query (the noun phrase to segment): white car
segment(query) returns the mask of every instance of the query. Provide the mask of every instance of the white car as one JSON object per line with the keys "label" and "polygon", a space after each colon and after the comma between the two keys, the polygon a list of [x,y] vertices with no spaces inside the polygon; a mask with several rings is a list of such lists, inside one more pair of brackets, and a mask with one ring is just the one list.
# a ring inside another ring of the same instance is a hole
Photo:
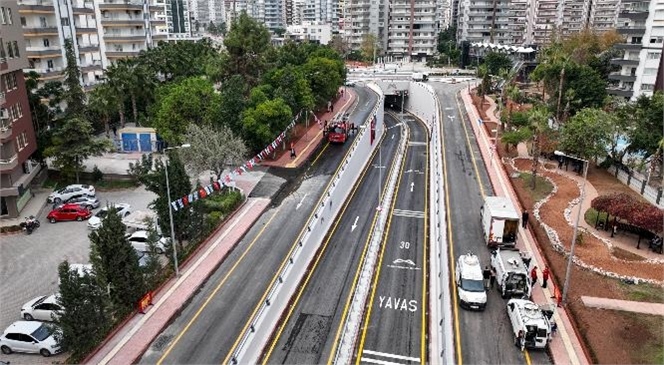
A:
{"label": "white car", "polygon": [[[110,207],[104,207],[89,219],[87,224],[88,228],[93,229],[98,229],[101,225],[103,220],[106,216]],[[124,203],[115,203],[110,206],[117,208],[117,214],[121,217],[119,218],[124,218],[130,214],[131,210],[130,211],[131,205]]]}
{"label": "white car", "polygon": [[77,194],[63,202],[66,204],[75,204],[79,206],[83,207],[89,210],[92,210],[98,208],[100,204],[99,199],[95,196],[84,194]]}
{"label": "white car", "polygon": [[59,345],[56,341],[49,327],[45,323],[34,321],[17,321],[8,327],[0,337],[0,349],[3,354],[7,355],[13,352],[32,353],[38,353],[46,357],[59,353],[61,349]]}
{"label": "white car", "polygon": [[[135,250],[139,252],[149,252],[149,245],[148,240],[149,236],[149,232],[145,230],[139,230],[127,236],[126,238]],[[168,238],[161,237],[155,244],[156,253],[161,254],[165,253],[165,247],[170,243]]]}
{"label": "white car", "polygon": [[51,321],[59,317],[63,309],[61,305],[57,303],[57,295],[52,295],[50,296],[43,296],[35,298],[23,305],[21,309],[21,317],[28,321],[34,320],[45,321]]}
{"label": "white car", "polygon": [[48,198],[48,203],[54,203],[59,204],[67,200],[76,195],[85,194],[91,196],[96,196],[96,191],[94,186],[90,185],[76,184],[72,184],[50,194]]}

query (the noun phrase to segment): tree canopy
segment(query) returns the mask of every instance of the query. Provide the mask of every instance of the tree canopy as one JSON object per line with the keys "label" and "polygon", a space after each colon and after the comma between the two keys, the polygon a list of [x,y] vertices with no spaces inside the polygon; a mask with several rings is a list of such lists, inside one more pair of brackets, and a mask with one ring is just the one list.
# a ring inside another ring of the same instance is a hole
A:
{"label": "tree canopy", "polygon": [[512,61],[506,54],[495,52],[489,52],[484,58],[483,63],[487,68],[488,73],[491,75],[498,76],[502,70],[510,70],[512,67]]}
{"label": "tree canopy", "polygon": [[585,108],[580,111],[566,123],[562,127],[560,146],[564,151],[586,159],[598,158],[606,156],[607,152],[607,147],[611,142],[613,135],[613,126],[617,118],[612,114],[607,113],[603,110],[594,108]]}
{"label": "tree canopy", "polygon": [[265,54],[271,47],[269,31],[265,26],[251,18],[243,11],[232,23],[229,31],[224,39],[224,45],[226,49],[228,58],[227,66],[225,74],[229,77],[233,75],[240,75],[252,86],[256,85],[265,69]]}
{"label": "tree canopy", "polygon": [[261,150],[274,139],[277,134],[284,130],[290,121],[292,116],[291,109],[284,100],[280,98],[262,101],[254,107],[247,108],[243,115],[243,128],[246,141],[251,150],[257,152]]}

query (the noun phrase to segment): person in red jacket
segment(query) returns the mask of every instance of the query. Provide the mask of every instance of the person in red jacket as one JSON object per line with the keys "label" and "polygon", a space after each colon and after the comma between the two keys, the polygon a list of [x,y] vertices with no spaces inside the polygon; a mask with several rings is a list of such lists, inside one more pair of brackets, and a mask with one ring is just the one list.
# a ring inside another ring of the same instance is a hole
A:
{"label": "person in red jacket", "polygon": [[547,265],[545,268],[542,273],[543,283],[542,282],[542,287],[545,288],[547,287],[547,282],[549,278],[550,272],[550,271]]}
{"label": "person in red jacket", "polygon": [[531,271],[530,273],[531,279],[531,286],[534,286],[537,282],[538,281],[537,266],[534,266]]}

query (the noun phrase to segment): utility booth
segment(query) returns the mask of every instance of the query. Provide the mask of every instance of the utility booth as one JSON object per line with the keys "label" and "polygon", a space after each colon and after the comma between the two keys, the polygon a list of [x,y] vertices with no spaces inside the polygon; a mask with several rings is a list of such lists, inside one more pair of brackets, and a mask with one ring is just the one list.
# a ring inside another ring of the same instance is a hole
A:
{"label": "utility booth", "polygon": [[155,128],[143,127],[126,127],[119,130],[118,131],[121,140],[121,144],[120,148],[122,152],[153,152],[157,150],[157,136]]}

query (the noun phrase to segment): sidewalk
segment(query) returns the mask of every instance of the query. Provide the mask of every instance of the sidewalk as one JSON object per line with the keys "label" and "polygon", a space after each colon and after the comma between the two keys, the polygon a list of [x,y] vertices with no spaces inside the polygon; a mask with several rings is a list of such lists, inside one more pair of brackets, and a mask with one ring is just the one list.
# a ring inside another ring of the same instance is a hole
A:
{"label": "sidewalk", "polygon": [[0,227],[14,226],[19,224],[24,221],[25,217],[30,216],[34,216],[38,218],[41,214],[46,206],[48,196],[54,191],[51,189],[33,189],[32,191],[34,195],[28,202],[25,207],[21,211],[19,216],[15,218],[10,218],[0,219]]}
{"label": "sidewalk", "polygon": [[[296,151],[296,158],[290,158],[290,141],[284,144],[285,148],[275,160],[268,160],[261,162],[261,166],[266,166],[288,168],[298,168],[308,160],[323,140],[323,131],[319,125],[311,115],[310,117],[309,126],[306,130],[302,125],[302,132],[298,139],[294,143],[294,147]],[[322,122],[327,121],[331,121],[337,114],[342,113],[349,109],[357,99],[357,95],[355,91],[350,88],[346,88],[347,91],[334,102],[333,112],[321,112],[316,115]]]}
{"label": "sidewalk", "polygon": [[583,296],[581,298],[585,306],[603,309],[615,310],[632,312],[653,315],[664,316],[664,304],[656,303],[633,301]]}
{"label": "sidewalk", "polygon": [[[512,201],[515,207],[521,207],[499,156],[490,152],[493,146],[492,139],[488,136],[486,131],[478,122],[479,116],[467,89],[462,89],[461,95],[465,107],[485,165],[489,167],[487,171],[496,196],[508,196]],[[554,337],[549,345],[549,350],[555,364],[565,364],[584,365],[589,363],[582,345],[565,309],[558,306],[554,314],[554,319],[558,326],[559,335]],[[519,227],[519,248],[531,252],[533,256],[533,265],[540,267],[545,267],[545,261],[530,231]],[[553,294],[550,288],[543,288],[538,285],[533,288],[532,300],[539,304],[548,304],[556,309],[556,303],[552,300]],[[488,122],[498,122],[493,114],[487,114]]]}
{"label": "sidewalk", "polygon": [[[202,283],[215,271],[219,264],[239,241],[261,215],[270,203],[270,199],[258,198],[248,198],[241,208],[237,211],[204,243],[181,266],[179,278],[172,278],[156,291],[153,301],[153,305],[146,310],[146,314],[137,313],[112,334],[108,337],[106,342],[82,362],[88,364],[129,364],[136,363],[154,340],[178,313],[181,309],[196,292]],[[258,181],[251,186],[245,186],[245,194],[249,194]]]}

